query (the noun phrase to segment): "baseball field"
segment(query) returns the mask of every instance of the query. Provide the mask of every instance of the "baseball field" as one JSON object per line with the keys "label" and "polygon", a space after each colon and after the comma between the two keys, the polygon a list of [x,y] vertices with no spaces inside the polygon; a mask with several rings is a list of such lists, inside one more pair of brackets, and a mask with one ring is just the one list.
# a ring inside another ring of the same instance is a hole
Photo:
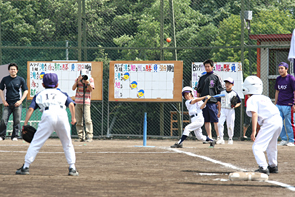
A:
{"label": "baseball field", "polygon": [[258,168],[252,152],[252,141],[234,141],[234,145],[217,145],[210,149],[208,144],[204,145],[199,141],[189,140],[184,142],[184,148],[178,149],[169,148],[176,141],[168,140],[148,140],[146,147],[141,147],[143,144],[142,140],[95,140],[90,143],[74,142],[77,160],[76,167],[80,174],[78,177],[71,177],[67,175],[68,167],[60,141],[56,139],[49,139],[41,149],[35,160],[30,167],[30,175],[15,175],[15,171],[22,166],[26,152],[29,144],[21,140],[14,142],[8,139],[0,142],[0,162],[1,166],[0,177],[0,196],[7,196],[130,196],[134,197],[143,196],[249,196],[295,196],[294,162],[295,158],[293,147],[282,146],[278,148],[279,174],[270,174],[268,182],[248,181],[228,181],[228,173],[245,170],[252,171]]}

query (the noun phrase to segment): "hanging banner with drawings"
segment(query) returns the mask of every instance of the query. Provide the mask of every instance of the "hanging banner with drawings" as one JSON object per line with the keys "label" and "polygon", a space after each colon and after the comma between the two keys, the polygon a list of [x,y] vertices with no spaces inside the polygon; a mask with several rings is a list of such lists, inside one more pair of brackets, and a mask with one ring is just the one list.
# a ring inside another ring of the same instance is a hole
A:
{"label": "hanging banner with drawings", "polygon": [[53,72],[58,75],[59,83],[58,88],[67,93],[70,97],[74,98],[76,91],[72,91],[72,87],[75,82],[75,79],[79,76],[82,69],[87,69],[89,77],[94,78],[95,88],[96,91],[92,92],[91,100],[102,100],[102,75],[103,69],[102,62],[69,62],[65,61],[65,62],[60,61],[56,62],[34,62],[27,62],[27,80],[29,91],[28,95],[28,99],[32,99],[36,94],[44,89],[42,85],[43,79],[44,74]]}
{"label": "hanging banner with drawings", "polygon": [[[234,82],[234,84],[233,88],[238,94],[240,98],[244,98],[244,96],[242,92],[243,76],[242,70],[242,66],[241,62],[214,62],[214,66],[213,71],[221,77],[223,83],[224,83],[223,80],[229,77],[233,78]],[[193,62],[192,65],[192,88],[194,89],[197,85],[200,77],[206,74],[205,68],[202,62]]]}
{"label": "hanging banner with drawings", "polygon": [[175,102],[181,102],[182,100],[181,93],[182,85],[183,65],[183,61],[115,61],[111,61],[110,64],[109,96],[109,101],[142,102],[162,102],[166,101]]}

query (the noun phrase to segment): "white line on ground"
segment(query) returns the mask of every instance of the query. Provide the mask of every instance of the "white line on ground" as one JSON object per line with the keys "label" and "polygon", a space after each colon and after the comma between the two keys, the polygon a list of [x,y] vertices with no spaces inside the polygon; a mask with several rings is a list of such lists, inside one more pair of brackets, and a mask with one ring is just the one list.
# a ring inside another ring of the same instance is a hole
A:
{"label": "white line on ground", "polygon": [[[215,160],[205,156],[199,155],[189,152],[182,151],[178,149],[166,148],[164,148],[164,149],[173,151],[178,153],[182,153],[193,157],[197,157],[214,163],[222,165],[226,167],[228,167],[236,170],[243,171],[248,171],[244,169],[243,169],[228,163],[226,163],[219,161]],[[264,181],[266,182],[283,187],[292,191],[295,191],[295,187],[287,184],[275,181],[267,180],[269,181]]]}
{"label": "white line on ground", "polygon": [[[74,152],[77,154],[86,154],[84,153],[90,154],[88,153],[93,154],[171,154],[171,152],[170,151],[166,151],[164,152]],[[11,153],[11,152],[16,153],[25,153],[28,151],[12,151],[0,150],[0,152]],[[64,154],[64,152],[39,152],[38,155],[39,153],[42,154],[42,153],[49,154],[55,154],[57,153]]]}

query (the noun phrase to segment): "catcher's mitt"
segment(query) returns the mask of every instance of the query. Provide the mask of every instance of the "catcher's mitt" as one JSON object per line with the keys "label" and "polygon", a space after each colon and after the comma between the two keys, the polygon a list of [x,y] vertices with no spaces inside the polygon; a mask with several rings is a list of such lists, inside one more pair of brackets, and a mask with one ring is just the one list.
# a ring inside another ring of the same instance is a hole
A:
{"label": "catcher's mitt", "polygon": [[234,108],[238,102],[238,97],[234,96],[233,96],[230,101],[231,105],[231,108]]}
{"label": "catcher's mitt", "polygon": [[25,125],[27,126],[23,126],[22,133],[21,132],[22,136],[23,140],[24,140],[29,143],[31,143],[32,140],[36,131],[37,130],[33,127],[29,125]]}

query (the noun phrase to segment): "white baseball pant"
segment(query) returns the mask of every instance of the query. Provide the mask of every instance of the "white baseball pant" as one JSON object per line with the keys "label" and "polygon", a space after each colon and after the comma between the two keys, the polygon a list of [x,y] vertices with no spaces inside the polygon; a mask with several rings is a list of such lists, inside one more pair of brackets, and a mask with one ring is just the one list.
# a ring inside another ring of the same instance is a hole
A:
{"label": "white baseball pant", "polygon": [[[278,162],[277,161],[277,141],[279,136],[282,129],[282,119],[280,115],[275,115],[263,121],[263,122],[260,128],[258,135],[257,135],[253,145],[252,148],[257,164],[265,169],[266,167],[267,169],[269,163],[270,166],[277,166]],[[268,163],[267,162],[264,152],[266,151],[268,159]]]}
{"label": "white baseball pant", "polygon": [[233,109],[221,108],[221,113],[220,117],[218,121],[218,129],[220,138],[223,138],[224,134],[224,122],[226,121],[228,133],[228,137],[231,138],[232,138],[234,134],[234,130],[235,114],[235,110]]}
{"label": "white baseball pant", "polygon": [[62,144],[66,159],[69,165],[75,164],[76,158],[75,153],[70,134],[70,125],[68,121],[67,111],[59,107],[54,107],[50,106],[49,109],[44,111],[42,115],[40,123],[38,124],[38,128],[30,145],[27,151],[25,158],[25,162],[30,164],[34,161],[36,156],[43,145],[50,136],[55,131],[60,139]]}
{"label": "white baseball pant", "polygon": [[194,131],[196,138],[199,140],[205,141],[206,139],[206,135],[205,137],[202,133],[202,129],[201,128],[204,124],[204,118],[202,117],[197,116],[192,118],[191,119],[191,123],[186,126],[184,130],[183,135],[188,136],[191,131]]}

